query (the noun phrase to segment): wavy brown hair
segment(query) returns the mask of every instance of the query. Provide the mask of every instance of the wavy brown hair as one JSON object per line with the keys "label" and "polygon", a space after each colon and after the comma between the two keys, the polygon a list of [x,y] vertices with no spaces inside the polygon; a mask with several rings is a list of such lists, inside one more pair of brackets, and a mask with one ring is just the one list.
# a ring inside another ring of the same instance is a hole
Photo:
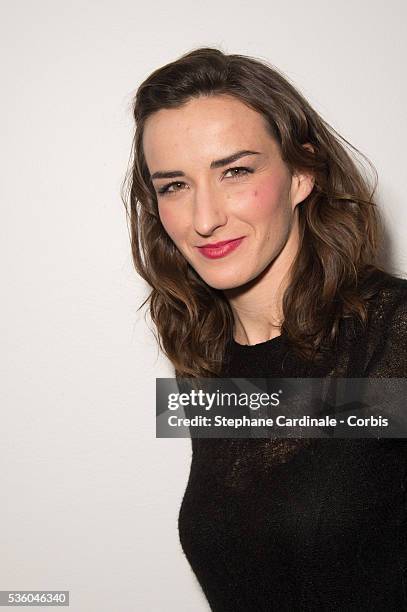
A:
{"label": "wavy brown hair", "polygon": [[[188,263],[167,234],[159,218],[157,200],[143,152],[143,132],[146,119],[160,109],[180,107],[192,98],[222,94],[232,95],[264,117],[271,135],[279,145],[281,157],[291,171],[310,171],[315,177],[313,191],[298,206],[300,237],[299,249],[290,271],[290,283],[283,296],[283,321],[281,329],[290,345],[301,359],[319,361],[336,340],[343,318],[355,317],[364,325],[367,319],[367,301],[375,292],[375,272],[384,270],[377,261],[382,239],[382,224],[373,198],[377,185],[377,173],[370,161],[331,127],[310,105],[293,85],[273,66],[262,60],[238,54],[227,54],[215,48],[198,48],[155,70],[139,87],[134,98],[133,111],[136,126],[128,171],[122,187],[122,197],[128,216],[133,259],[136,270],[152,289],[140,308],[149,301],[150,315],[157,331],[156,337],[159,346],[174,366],[177,376],[219,376],[226,346],[234,331],[234,317],[230,306],[222,291],[209,286]],[[356,153],[367,161],[375,180],[369,180]],[[311,143],[313,152],[303,147],[304,143]]]}

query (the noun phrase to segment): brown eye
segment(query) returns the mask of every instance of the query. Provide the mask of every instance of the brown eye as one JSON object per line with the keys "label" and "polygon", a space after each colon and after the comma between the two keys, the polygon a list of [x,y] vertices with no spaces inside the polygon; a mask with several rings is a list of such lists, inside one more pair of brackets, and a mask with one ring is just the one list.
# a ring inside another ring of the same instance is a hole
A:
{"label": "brown eye", "polygon": [[232,174],[230,178],[234,179],[235,178],[239,178],[240,176],[244,176],[247,174],[255,172],[253,171],[255,170],[245,167],[232,167],[225,171],[224,175],[224,177],[227,173],[232,172]]}
{"label": "brown eye", "polygon": [[169,189],[172,187],[176,186],[185,185],[185,183],[181,182],[173,182],[163,186],[162,188],[158,189],[158,194],[163,195],[170,194],[178,191],[181,189]]}

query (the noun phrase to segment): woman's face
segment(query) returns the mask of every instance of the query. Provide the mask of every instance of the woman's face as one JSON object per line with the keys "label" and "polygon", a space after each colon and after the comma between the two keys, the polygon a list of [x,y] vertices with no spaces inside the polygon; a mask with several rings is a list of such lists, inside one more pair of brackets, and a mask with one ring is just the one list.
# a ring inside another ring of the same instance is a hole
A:
{"label": "woman's face", "polygon": [[[184,257],[207,284],[216,289],[230,289],[239,287],[256,278],[283,252],[291,231],[296,207],[312,190],[312,179],[291,174],[282,159],[277,144],[267,131],[263,116],[230,95],[195,98],[178,109],[163,109],[150,116],[146,122],[143,140],[144,155],[157,196],[160,219],[167,233]],[[226,247],[202,249],[205,245],[232,240],[243,238]]]}

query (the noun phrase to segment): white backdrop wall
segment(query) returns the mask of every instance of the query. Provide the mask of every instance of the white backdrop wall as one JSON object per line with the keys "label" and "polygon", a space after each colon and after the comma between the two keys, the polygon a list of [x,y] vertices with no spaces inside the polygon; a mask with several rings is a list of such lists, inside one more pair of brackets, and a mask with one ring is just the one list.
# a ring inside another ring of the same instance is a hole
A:
{"label": "white backdrop wall", "polygon": [[271,61],[295,83],[325,119],[372,160],[379,173],[379,198],[389,234],[389,252],[394,269],[404,274],[407,268],[405,175],[406,11],[404,1],[340,1],[244,2],[170,2],[25,0],[1,1],[2,84],[1,103],[1,228],[2,308],[1,401],[2,432],[0,439],[2,503],[0,509],[0,590],[69,589],[72,612],[154,611],[201,612],[209,609],[177,541],[177,516],[190,468],[190,441],[155,439],[155,377],[174,375],[169,363],[159,354],[142,310],[136,311],[146,295],[146,288],[133,270],[123,204],[119,194],[129,155],[133,128],[130,104],[137,85],[155,68],[198,46],[216,46],[225,51],[252,55]]}

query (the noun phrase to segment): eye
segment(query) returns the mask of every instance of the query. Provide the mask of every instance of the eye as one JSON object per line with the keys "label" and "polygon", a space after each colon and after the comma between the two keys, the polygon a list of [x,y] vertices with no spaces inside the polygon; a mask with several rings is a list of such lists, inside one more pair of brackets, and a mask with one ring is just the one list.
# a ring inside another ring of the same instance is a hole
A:
{"label": "eye", "polygon": [[238,178],[247,174],[255,172],[254,171],[254,170],[250,168],[244,167],[234,167],[230,168],[223,173],[225,177],[227,173],[232,172],[232,174],[230,178],[235,179],[233,178]]}
{"label": "eye", "polygon": [[181,189],[170,189],[170,187],[185,185],[185,183],[181,182],[173,182],[166,185],[165,185],[159,189],[157,191],[158,194],[163,195],[170,194],[178,191]]}
{"label": "eye", "polygon": [[[170,195],[171,193],[175,193],[182,190],[187,187],[185,183],[180,181],[176,181],[165,185],[157,190],[157,193],[161,196]],[[254,172],[254,170],[250,168],[246,167],[233,167],[226,170],[223,174],[224,177],[229,178],[236,179],[246,175]],[[230,172],[232,173],[231,177],[225,177]]]}

